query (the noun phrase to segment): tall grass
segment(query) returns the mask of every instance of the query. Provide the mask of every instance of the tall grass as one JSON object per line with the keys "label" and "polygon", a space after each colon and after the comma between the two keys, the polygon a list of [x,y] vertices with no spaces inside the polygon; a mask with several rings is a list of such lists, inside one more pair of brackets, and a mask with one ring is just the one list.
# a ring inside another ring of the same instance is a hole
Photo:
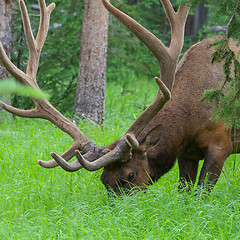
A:
{"label": "tall grass", "polygon": [[[237,156],[232,156],[227,160],[222,174],[216,186],[210,195],[201,199],[194,197],[190,194],[179,194],[177,190],[178,174],[178,169],[177,165],[148,190],[145,194],[141,192],[133,196],[114,199],[109,200],[106,191],[100,180],[101,170],[96,172],[88,172],[83,170],[73,173],[66,172],[59,168],[51,169],[44,169],[37,165],[37,159],[50,159],[49,154],[52,150],[61,153],[73,142],[70,138],[51,124],[43,120],[33,120],[16,118],[13,123],[8,121],[0,125],[0,239],[52,239],[154,239],[240,239],[240,216],[239,212],[240,204],[240,168]],[[81,130],[89,137],[101,145],[107,145],[122,135],[147,103],[151,102],[156,92],[155,87],[151,80],[144,82],[140,79],[135,87],[136,81],[131,81],[124,85],[120,83],[108,84],[106,103],[106,120],[104,126],[101,128],[82,123],[80,125]]]}

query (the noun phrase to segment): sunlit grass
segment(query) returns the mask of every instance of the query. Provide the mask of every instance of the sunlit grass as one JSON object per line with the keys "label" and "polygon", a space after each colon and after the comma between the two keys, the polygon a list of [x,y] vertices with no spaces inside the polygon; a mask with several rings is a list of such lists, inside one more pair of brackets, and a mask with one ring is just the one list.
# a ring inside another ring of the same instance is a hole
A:
{"label": "sunlit grass", "polygon": [[[83,170],[73,173],[69,173],[59,168],[51,169],[43,169],[37,163],[38,159],[51,159],[49,154],[52,150],[62,154],[72,143],[71,138],[46,121],[42,120],[24,119],[16,118],[13,123],[6,121],[0,125],[0,225],[0,239],[107,239],[190,239],[240,239],[240,216],[239,212],[240,204],[240,169],[238,157],[232,155],[226,162],[223,173],[211,194],[201,199],[194,197],[193,194],[178,193],[177,189],[178,175],[178,169],[177,165],[154,185],[149,187],[147,193],[139,193],[132,196],[109,200],[105,189],[100,180],[101,170],[96,172],[88,172]],[[154,97],[155,85],[150,80],[146,82],[139,80],[139,84],[135,87],[131,82],[124,86],[120,84],[108,84],[106,103],[106,120],[102,128],[83,123],[78,126],[90,138],[103,146],[112,142],[121,136],[133,122],[135,117],[140,114],[144,105],[146,92],[148,104]]]}

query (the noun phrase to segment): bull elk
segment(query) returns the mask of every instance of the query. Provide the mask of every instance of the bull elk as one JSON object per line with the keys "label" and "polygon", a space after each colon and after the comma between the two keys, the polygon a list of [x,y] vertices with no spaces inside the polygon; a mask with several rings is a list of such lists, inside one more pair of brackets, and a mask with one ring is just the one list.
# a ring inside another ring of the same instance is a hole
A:
{"label": "bull elk", "polygon": [[[55,153],[51,153],[53,159],[49,161],[38,160],[38,164],[46,168],[52,168],[60,165],[64,170],[72,172],[84,168],[90,171],[95,171],[104,167],[101,179],[106,188],[120,194],[122,188],[126,190],[135,187],[143,188],[147,185],[157,180],[164,174],[170,170],[178,159],[180,175],[180,189],[186,182],[190,185],[195,183],[198,170],[199,161],[205,159],[200,173],[198,185],[203,186],[206,177],[208,184],[215,184],[219,177],[225,160],[232,153],[234,148],[238,153],[239,147],[235,144],[240,138],[239,131],[233,139],[232,129],[225,129],[222,122],[209,121],[213,107],[210,103],[200,103],[199,99],[205,90],[221,86],[224,76],[220,64],[211,65],[211,55],[214,49],[210,45],[215,39],[208,39],[196,44],[189,49],[177,65],[178,59],[181,52],[184,40],[184,29],[190,5],[181,5],[176,13],[169,0],[160,0],[163,6],[170,23],[172,35],[169,49],[155,36],[131,18],[114,7],[106,0],[101,0],[108,11],[134,33],[151,51],[159,62],[161,81],[157,76],[155,79],[159,87],[157,95],[151,104],[136,120],[121,139],[106,147],[98,146],[84,135],[75,125],[60,113],[46,100],[32,99],[36,107],[32,110],[20,110],[1,102],[2,108],[15,115],[22,117],[47,119],[72,137],[75,142],[60,156]],[[39,0],[40,10],[40,26],[35,40],[33,35],[24,0],[19,1],[21,10],[24,29],[29,49],[29,58],[26,73],[17,68],[8,58],[0,43],[0,58],[3,64],[13,77],[22,84],[38,89],[36,77],[40,55],[48,30],[50,15],[55,6],[54,2],[47,7],[44,0]],[[235,52],[240,50],[232,40],[231,47]],[[75,155],[78,159],[70,163],[68,161]]]}

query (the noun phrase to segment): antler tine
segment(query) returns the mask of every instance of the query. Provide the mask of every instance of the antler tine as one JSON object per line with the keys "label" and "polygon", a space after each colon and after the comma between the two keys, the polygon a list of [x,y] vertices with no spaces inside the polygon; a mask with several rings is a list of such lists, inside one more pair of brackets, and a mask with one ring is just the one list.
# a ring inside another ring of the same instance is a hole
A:
{"label": "antler tine", "polygon": [[126,134],[131,133],[133,133],[136,137],[137,138],[140,134],[142,131],[151,120],[161,109],[167,101],[171,98],[171,94],[169,90],[163,82],[157,77],[155,77],[155,80],[159,87],[159,90],[156,97],[155,98],[148,108],[146,108],[142,114],[138,117],[132,125],[127,131]]}
{"label": "antler tine", "polygon": [[[78,150],[71,146],[65,153],[60,156],[52,151],[51,156],[55,159],[45,162],[47,161],[38,160],[38,164],[46,168],[52,168],[58,166],[58,165],[62,167],[65,171],[72,172],[76,171],[82,168],[84,167],[80,164],[79,160],[76,160],[70,163],[66,162],[70,159],[76,154],[81,155],[84,159],[85,161],[90,162],[96,160],[96,153],[95,153],[91,151],[88,152],[82,156],[80,152]],[[101,153],[99,153],[98,157],[100,157],[107,153],[109,151],[106,149],[102,149]]]}
{"label": "antler tine", "polygon": [[21,83],[24,84],[31,86],[31,80],[24,72],[19,69],[11,62],[4,49],[1,42],[0,43],[0,59],[2,63],[10,74]]}
{"label": "antler tine", "polygon": [[176,14],[175,12],[175,17],[174,21],[170,21],[171,29],[172,34],[171,41],[169,49],[169,53],[172,57],[177,63],[180,53],[181,53],[184,41],[184,37],[185,25],[190,7],[190,5],[182,5],[184,6],[180,6],[177,12]]}
{"label": "antler tine", "polygon": [[29,57],[27,70],[27,74],[35,78],[31,79],[33,80],[36,87],[38,87],[35,77],[38,69],[39,60],[41,52],[41,50],[43,46],[48,32],[50,17],[51,12],[55,8],[55,4],[53,3],[48,7],[47,8],[44,0],[39,0],[40,10],[40,20],[39,29],[36,40],[35,40],[33,35],[29,18],[26,6],[23,0],[19,0],[19,3],[22,15],[23,26],[29,49]]}
{"label": "antler tine", "polygon": [[32,110],[24,110],[15,108],[10,105],[7,104],[1,101],[0,102],[0,107],[1,107],[5,110],[13,114],[21,117],[34,118],[38,117],[38,112],[36,108]]}
{"label": "antler tine", "polygon": [[[52,151],[51,155],[55,160],[65,171],[72,172],[76,171],[82,168],[82,167],[79,162],[79,161],[76,160],[76,161],[69,163],[63,158],[57,154],[53,152]],[[41,165],[39,162],[39,161],[37,162]],[[75,156],[75,153],[74,154]]]}
{"label": "antler tine", "polygon": [[177,13],[173,8],[171,2],[168,0],[161,0],[161,2],[163,6],[171,27],[171,31],[172,35],[170,44],[169,51],[170,56],[177,61],[180,53],[181,52],[184,40],[184,33],[185,25],[189,10],[190,6],[190,4],[183,5],[179,7]]}
{"label": "antler tine", "polygon": [[[28,69],[29,69],[30,62],[32,64],[36,64],[33,60],[34,56],[36,53],[36,49],[35,42],[31,27],[30,21],[28,15],[27,9],[23,0],[20,0],[19,3],[21,11],[22,16],[22,20],[25,34],[26,37],[29,50],[29,56],[28,65]],[[35,86],[37,86],[37,84],[35,81]],[[27,70],[27,74],[29,71],[29,70]],[[28,73],[27,75],[29,75]]]}
{"label": "antler tine", "polygon": [[[67,150],[60,156],[59,157],[63,158],[65,161],[69,161],[71,158],[75,156],[75,149],[76,151],[79,147],[79,144],[76,142],[74,143],[70,146],[68,150]],[[59,165],[57,161],[53,160],[48,161],[38,160],[38,164],[43,167],[46,168],[53,168],[58,166]],[[57,153],[56,155],[58,156]],[[51,155],[52,157],[52,154]]]}
{"label": "antler tine", "polygon": [[44,44],[47,34],[49,26],[49,21],[51,12],[52,12],[55,7],[55,3],[51,3],[47,8],[44,0],[39,0],[40,10],[40,20],[39,29],[37,34],[36,41],[38,49],[38,50],[42,48]]}

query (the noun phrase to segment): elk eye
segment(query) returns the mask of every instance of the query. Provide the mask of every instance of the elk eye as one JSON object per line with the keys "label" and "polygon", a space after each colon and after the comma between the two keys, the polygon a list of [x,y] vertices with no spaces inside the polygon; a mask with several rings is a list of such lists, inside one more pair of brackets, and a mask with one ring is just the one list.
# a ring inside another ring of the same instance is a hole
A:
{"label": "elk eye", "polygon": [[134,177],[134,172],[130,172],[132,173],[129,173],[128,177],[128,181],[131,181]]}

